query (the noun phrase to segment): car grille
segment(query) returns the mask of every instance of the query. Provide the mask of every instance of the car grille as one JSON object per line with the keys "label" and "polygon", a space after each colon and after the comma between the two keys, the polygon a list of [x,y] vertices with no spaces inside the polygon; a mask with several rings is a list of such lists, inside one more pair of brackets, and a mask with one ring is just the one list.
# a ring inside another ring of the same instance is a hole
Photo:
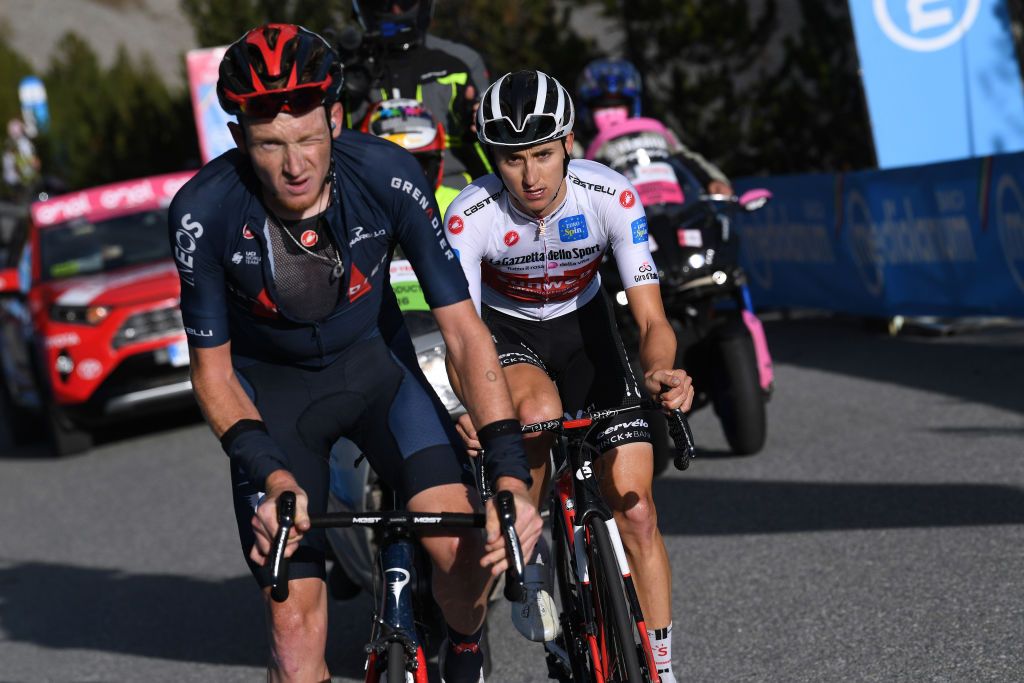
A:
{"label": "car grille", "polygon": [[175,306],[142,312],[131,316],[126,320],[118,331],[113,341],[113,349],[119,349],[130,344],[139,343],[183,332],[183,325],[182,316],[179,308]]}

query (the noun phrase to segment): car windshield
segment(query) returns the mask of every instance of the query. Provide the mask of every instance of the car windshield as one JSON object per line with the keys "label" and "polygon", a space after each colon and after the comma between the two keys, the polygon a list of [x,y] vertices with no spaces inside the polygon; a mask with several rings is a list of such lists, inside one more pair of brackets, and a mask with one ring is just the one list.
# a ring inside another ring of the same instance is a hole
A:
{"label": "car windshield", "polygon": [[166,234],[167,209],[157,209],[118,217],[96,222],[80,219],[43,229],[40,235],[40,252],[42,267],[42,279],[51,280],[110,271],[124,267],[162,260],[171,256]]}

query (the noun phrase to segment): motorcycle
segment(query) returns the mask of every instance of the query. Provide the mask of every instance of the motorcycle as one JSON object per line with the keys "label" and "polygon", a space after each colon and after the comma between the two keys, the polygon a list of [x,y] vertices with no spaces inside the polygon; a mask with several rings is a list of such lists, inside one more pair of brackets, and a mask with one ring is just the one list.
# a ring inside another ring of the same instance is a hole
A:
{"label": "motorcycle", "polygon": [[[769,190],[749,190],[739,197],[704,193],[696,177],[672,157],[679,144],[674,135],[657,120],[637,117],[604,128],[587,148],[587,157],[605,163],[632,181],[647,212],[650,246],[659,275],[665,309],[677,336],[677,362],[692,376],[696,393],[694,410],[712,403],[732,452],[742,455],[755,454],[763,448],[767,431],[766,405],[774,386],[772,362],[762,324],[754,312],[745,274],[739,263],[739,242],[732,223],[739,212],[755,212],[772,199]],[[607,261],[601,276],[617,303],[616,312],[627,343],[636,344],[635,326],[626,308],[627,301],[616,269]]]}

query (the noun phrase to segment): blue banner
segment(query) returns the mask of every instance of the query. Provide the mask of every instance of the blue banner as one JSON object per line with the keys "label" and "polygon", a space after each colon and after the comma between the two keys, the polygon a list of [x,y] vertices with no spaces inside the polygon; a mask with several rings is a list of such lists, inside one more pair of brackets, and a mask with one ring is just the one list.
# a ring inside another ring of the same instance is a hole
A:
{"label": "blue banner", "polygon": [[773,199],[765,208],[737,219],[742,257],[756,307],[812,308],[876,316],[909,315],[963,316],[972,315],[1024,316],[1024,154],[1019,153],[911,168],[832,175],[810,175],[742,179],[735,184],[740,191],[763,186],[773,191]]}
{"label": "blue banner", "polygon": [[879,167],[890,168],[1024,150],[1024,91],[1010,32],[1006,0],[850,0],[850,6]]}

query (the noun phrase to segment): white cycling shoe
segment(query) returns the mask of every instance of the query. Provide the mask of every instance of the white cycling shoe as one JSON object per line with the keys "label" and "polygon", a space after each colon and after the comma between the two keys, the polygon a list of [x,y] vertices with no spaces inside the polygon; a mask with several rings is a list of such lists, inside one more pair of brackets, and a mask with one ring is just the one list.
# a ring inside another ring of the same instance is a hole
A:
{"label": "white cycling shoe", "polygon": [[524,570],[524,581],[527,595],[525,601],[520,603],[510,603],[512,621],[518,631],[526,638],[532,641],[539,642],[554,640],[560,632],[558,617],[558,611],[551,594],[550,569],[544,564],[537,563],[527,565]]}

